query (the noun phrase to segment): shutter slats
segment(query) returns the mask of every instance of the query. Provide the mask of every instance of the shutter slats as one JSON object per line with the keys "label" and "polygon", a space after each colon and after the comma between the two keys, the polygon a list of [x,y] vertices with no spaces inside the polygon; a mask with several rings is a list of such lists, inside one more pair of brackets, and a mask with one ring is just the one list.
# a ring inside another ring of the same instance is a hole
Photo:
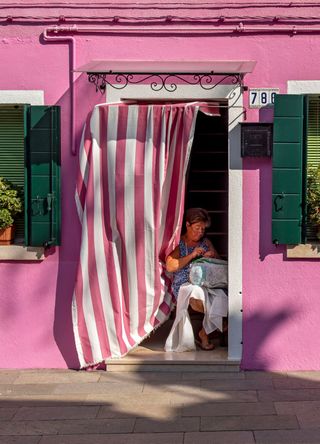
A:
{"label": "shutter slats", "polygon": [[[307,138],[306,144],[307,154],[307,169],[311,168],[314,169],[318,168],[320,164],[320,96],[308,96],[308,115],[307,130],[306,134]],[[307,220],[306,229],[306,235],[309,240],[317,239],[315,226],[308,221]]]}
{"label": "shutter slats", "polygon": [[[0,105],[0,176],[4,177],[15,185],[20,187],[23,199],[24,183],[24,107],[20,105]],[[15,237],[23,239],[24,237],[24,220],[23,213],[18,215],[15,222],[16,232]]]}

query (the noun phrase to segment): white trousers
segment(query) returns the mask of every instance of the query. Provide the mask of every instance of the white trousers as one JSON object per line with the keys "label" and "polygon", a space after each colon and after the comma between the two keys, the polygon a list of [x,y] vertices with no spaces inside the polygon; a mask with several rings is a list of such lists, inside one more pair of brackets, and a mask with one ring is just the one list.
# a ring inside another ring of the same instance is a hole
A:
{"label": "white trousers", "polygon": [[177,299],[176,315],[175,320],[165,344],[165,351],[173,351],[178,352],[191,351],[196,349],[193,331],[188,311],[189,301],[191,297],[202,301],[204,306],[204,312],[203,327],[206,333],[209,334],[217,329],[222,331],[222,318],[227,316],[228,304],[228,299],[226,293],[221,289],[210,289],[187,283],[180,287]]}

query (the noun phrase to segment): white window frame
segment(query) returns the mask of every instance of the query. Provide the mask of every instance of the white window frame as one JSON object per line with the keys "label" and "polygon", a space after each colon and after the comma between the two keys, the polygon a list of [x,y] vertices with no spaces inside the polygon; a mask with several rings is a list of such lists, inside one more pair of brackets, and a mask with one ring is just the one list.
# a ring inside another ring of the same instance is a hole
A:
{"label": "white window frame", "polygon": [[[24,247],[26,246],[12,244],[12,245],[0,247],[0,260],[36,261],[44,259],[44,247]],[[44,90],[0,90],[0,104],[12,104],[10,103],[19,104],[44,105]]]}
{"label": "white window frame", "polygon": [[[320,259],[320,253],[319,242],[313,242],[313,243],[293,245],[287,245],[286,250],[287,258],[297,259],[299,258]],[[287,80],[287,94],[316,94],[320,95],[320,80]]]}
{"label": "white window frame", "polygon": [[128,85],[122,90],[115,89],[107,84],[106,93],[106,103],[112,103],[130,99],[151,101],[156,100],[190,100],[194,101],[201,100],[227,100],[229,104],[228,119],[232,122],[229,126],[228,149],[229,190],[228,213],[228,265],[229,279],[228,292],[229,296],[228,355],[228,361],[240,361],[242,357],[242,240],[243,236],[242,231],[243,204],[242,197],[243,178],[242,169],[242,162],[240,146],[240,123],[243,119],[242,108],[243,96],[239,86],[235,90],[235,85],[219,85],[211,90],[203,90],[200,86],[178,85],[176,92],[168,92],[164,90],[156,92],[152,91],[149,85]]}

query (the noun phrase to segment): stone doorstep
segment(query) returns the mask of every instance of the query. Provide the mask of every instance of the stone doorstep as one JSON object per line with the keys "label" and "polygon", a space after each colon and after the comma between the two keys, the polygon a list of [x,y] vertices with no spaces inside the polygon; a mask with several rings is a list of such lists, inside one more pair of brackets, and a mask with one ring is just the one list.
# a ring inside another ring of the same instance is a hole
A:
{"label": "stone doorstep", "polygon": [[145,372],[182,372],[186,373],[191,372],[240,372],[240,361],[223,361],[221,362],[205,361],[196,362],[192,361],[169,361],[136,359],[120,359],[118,360],[106,360],[107,371],[112,372],[138,372],[136,371]]}

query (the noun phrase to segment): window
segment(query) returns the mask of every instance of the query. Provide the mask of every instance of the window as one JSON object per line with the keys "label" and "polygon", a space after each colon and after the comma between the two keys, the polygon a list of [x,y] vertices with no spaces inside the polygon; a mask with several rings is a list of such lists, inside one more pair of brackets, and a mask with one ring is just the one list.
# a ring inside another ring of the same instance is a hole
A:
{"label": "window", "polygon": [[47,246],[60,244],[60,220],[61,216],[60,203],[60,106],[40,106],[12,104],[1,104],[0,109],[0,176],[4,177],[19,187],[22,191],[24,202],[24,212],[17,222],[16,233],[16,241],[28,246]]}
{"label": "window", "polygon": [[272,241],[277,244],[300,244],[313,241],[315,237],[314,229],[307,217],[306,205],[307,183],[308,168],[320,165],[320,130],[319,126],[320,112],[320,95],[277,95],[275,99],[274,114],[273,149],[273,176],[272,199],[273,204],[272,215]]}

